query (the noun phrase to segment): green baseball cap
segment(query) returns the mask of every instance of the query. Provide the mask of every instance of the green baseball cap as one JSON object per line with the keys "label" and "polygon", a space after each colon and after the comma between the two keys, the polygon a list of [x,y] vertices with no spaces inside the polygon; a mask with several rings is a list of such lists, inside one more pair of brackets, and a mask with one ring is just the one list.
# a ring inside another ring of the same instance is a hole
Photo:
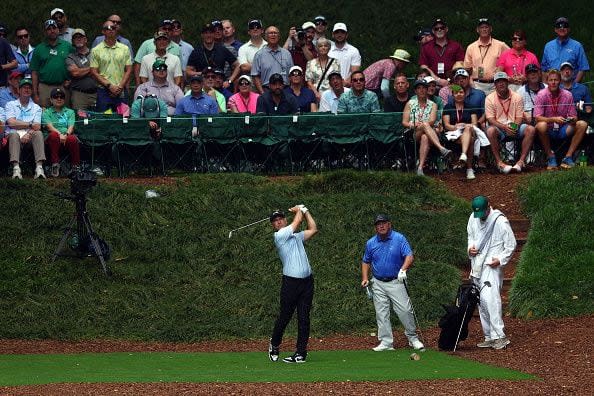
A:
{"label": "green baseball cap", "polygon": [[19,81],[19,87],[21,87],[28,84],[28,85],[32,86],[32,80],[27,78],[24,78]]}
{"label": "green baseball cap", "polygon": [[161,59],[156,59],[152,66],[152,69],[155,70],[160,70],[165,69],[165,71],[168,67],[165,61]]}
{"label": "green baseball cap", "polygon": [[474,215],[475,218],[483,218],[489,208],[489,203],[487,197],[480,195],[475,197],[474,197],[472,201],[472,208]]}

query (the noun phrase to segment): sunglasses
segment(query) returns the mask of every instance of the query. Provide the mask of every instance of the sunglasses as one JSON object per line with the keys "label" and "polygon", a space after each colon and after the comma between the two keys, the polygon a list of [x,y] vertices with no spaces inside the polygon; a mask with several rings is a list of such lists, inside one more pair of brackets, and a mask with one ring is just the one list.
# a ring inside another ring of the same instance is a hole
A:
{"label": "sunglasses", "polygon": [[317,21],[316,20],[315,25],[322,25],[326,26],[327,24],[327,22],[321,21]]}
{"label": "sunglasses", "polygon": [[25,34],[21,35],[17,35],[17,37],[16,35],[17,39],[24,39],[29,38],[29,34]]}
{"label": "sunglasses", "polygon": [[104,30],[111,30],[109,31],[115,30],[115,26],[111,25],[105,25],[101,28]]}
{"label": "sunglasses", "polygon": [[120,25],[122,22],[121,20],[108,20],[108,21],[113,23],[114,24]]}
{"label": "sunglasses", "polygon": [[242,86],[250,86],[250,83],[247,81],[242,81],[237,85]]}
{"label": "sunglasses", "polygon": [[444,31],[446,29],[445,26],[439,26],[432,29],[435,31]]}
{"label": "sunglasses", "polygon": [[58,96],[54,96],[53,99],[58,99],[65,100],[65,96],[61,95],[56,95]]}
{"label": "sunglasses", "polygon": [[516,41],[520,42],[518,41],[523,41],[524,39],[520,37],[514,36],[513,38],[512,36],[512,41]]}
{"label": "sunglasses", "polygon": [[292,72],[289,74],[292,76],[302,76],[302,72],[296,71]]}
{"label": "sunglasses", "polygon": [[353,82],[365,82],[365,78],[354,78],[350,80]]}
{"label": "sunglasses", "polygon": [[569,28],[569,24],[565,23],[558,23],[560,24],[556,24],[555,27],[559,29],[565,29]]}

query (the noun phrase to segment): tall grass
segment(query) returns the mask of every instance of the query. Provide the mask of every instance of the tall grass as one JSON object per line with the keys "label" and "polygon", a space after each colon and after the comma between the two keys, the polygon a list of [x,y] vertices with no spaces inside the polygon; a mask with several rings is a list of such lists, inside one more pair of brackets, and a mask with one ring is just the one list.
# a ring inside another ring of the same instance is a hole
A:
{"label": "tall grass", "polygon": [[72,204],[54,197],[52,193],[68,188],[66,181],[31,182],[0,179],[0,188],[4,209],[1,213],[5,243],[0,251],[0,293],[1,337],[80,339],[95,337],[152,340],[191,341],[203,339],[261,337],[268,335],[277,312],[281,267],[272,240],[272,229],[267,222],[237,232],[228,240],[229,230],[263,218],[274,208],[286,208],[302,202],[309,207],[319,226],[320,233],[308,243],[307,251],[314,270],[316,286],[311,328],[315,335],[343,332],[365,332],[374,330],[374,309],[360,288],[360,263],[365,241],[373,235],[372,219],[378,211],[391,214],[395,228],[407,235],[415,251],[416,263],[409,276],[415,307],[422,323],[434,322],[442,313],[441,303],[451,301],[459,281],[458,267],[465,262],[465,225],[468,211],[467,204],[452,197],[428,179],[400,173],[363,173],[343,171],[301,178],[273,179],[242,174],[193,175],[179,181],[176,185],[156,187],[161,197],[146,199],[143,186],[128,186],[103,182],[90,193],[88,207],[95,231],[110,243],[113,251],[110,264],[115,275],[110,279],[104,277],[96,259],[60,258],[52,263],[50,258],[73,211]]}
{"label": "tall grass", "polygon": [[522,251],[521,264],[517,271],[511,290],[510,305],[513,314],[522,317],[550,317],[575,316],[594,312],[594,203],[594,168],[575,169],[570,172],[548,173],[532,178],[526,187],[519,190],[532,224],[526,247]]}

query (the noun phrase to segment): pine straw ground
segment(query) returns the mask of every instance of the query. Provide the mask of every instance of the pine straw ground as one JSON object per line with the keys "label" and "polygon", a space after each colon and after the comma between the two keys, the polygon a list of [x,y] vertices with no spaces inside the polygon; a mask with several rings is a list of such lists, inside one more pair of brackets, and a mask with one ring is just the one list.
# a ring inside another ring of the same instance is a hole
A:
{"label": "pine straw ground", "polygon": [[[0,387],[0,395],[89,395],[106,394],[129,395],[151,394],[158,395],[231,394],[240,395],[289,394],[305,395],[320,394],[359,395],[364,394],[393,394],[424,395],[428,394],[503,395],[515,394],[546,395],[573,394],[581,395],[592,394],[594,387],[594,365],[592,361],[594,346],[594,315],[584,317],[528,321],[505,317],[506,332],[513,341],[507,349],[501,351],[477,349],[474,345],[482,339],[478,317],[471,322],[469,339],[462,343],[456,354],[462,357],[533,374],[540,379],[527,381],[457,380],[382,382],[298,383],[239,384],[231,383],[214,384],[164,383],[142,384],[137,383],[115,384],[55,384],[38,386]],[[61,353],[135,351],[262,351],[262,359],[266,359],[267,340],[241,342],[210,342],[191,344],[151,343],[108,341],[65,342],[45,341],[0,340],[0,354],[32,353]],[[474,182],[466,182],[459,174],[448,174],[437,177],[456,194],[466,199],[478,194],[488,195],[494,207],[501,209],[510,217],[522,217],[515,190],[521,176],[515,175],[502,176],[482,173]],[[338,335],[324,339],[312,338],[310,342],[310,359],[314,359],[316,350],[329,349],[357,349],[373,347],[378,340],[371,336]],[[436,347],[439,329],[433,328],[422,332],[428,347]],[[292,351],[294,340],[286,339],[282,346],[282,351]],[[397,348],[405,348],[404,336],[399,333],[395,338]],[[155,178],[128,182],[155,185]]]}

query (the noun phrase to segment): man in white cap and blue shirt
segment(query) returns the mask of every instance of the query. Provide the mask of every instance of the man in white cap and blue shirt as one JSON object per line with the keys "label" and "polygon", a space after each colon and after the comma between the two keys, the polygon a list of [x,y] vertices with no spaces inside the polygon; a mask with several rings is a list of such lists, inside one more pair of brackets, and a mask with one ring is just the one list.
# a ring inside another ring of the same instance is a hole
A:
{"label": "man in white cap and blue shirt", "polygon": [[[409,346],[417,350],[424,350],[424,346],[417,336],[413,309],[406,286],[407,272],[412,265],[414,260],[413,252],[408,241],[404,235],[393,230],[390,218],[386,215],[378,214],[374,222],[376,235],[367,241],[362,263],[362,276],[361,287],[371,287],[378,328],[377,336],[380,343],[372,349],[377,352],[393,350],[393,336],[390,318],[390,307],[394,310],[405,329],[404,333],[407,337]],[[374,276],[370,282],[370,275]]]}

